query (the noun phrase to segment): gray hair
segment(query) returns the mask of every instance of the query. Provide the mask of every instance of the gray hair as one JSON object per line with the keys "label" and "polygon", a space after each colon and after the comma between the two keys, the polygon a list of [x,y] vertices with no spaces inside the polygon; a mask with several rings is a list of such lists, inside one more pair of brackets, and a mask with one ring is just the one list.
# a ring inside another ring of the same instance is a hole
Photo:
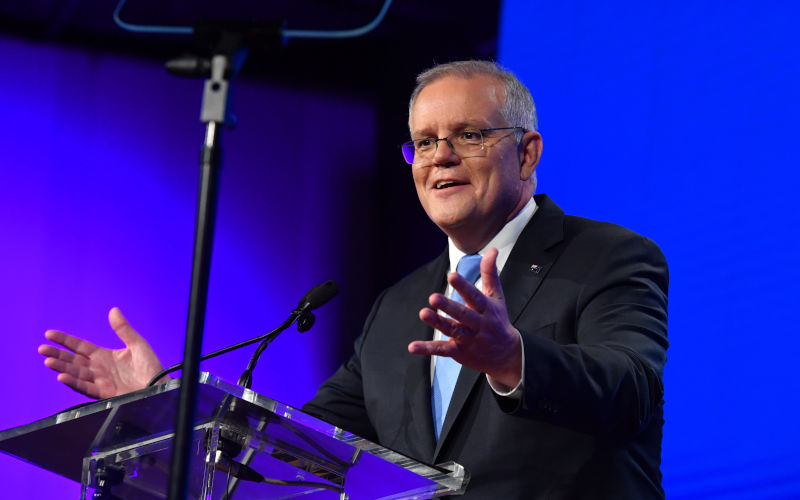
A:
{"label": "gray hair", "polygon": [[419,74],[416,79],[417,84],[411,95],[409,106],[409,119],[416,99],[424,88],[435,81],[445,77],[452,76],[466,79],[482,75],[494,78],[504,86],[505,93],[504,100],[500,113],[509,126],[522,126],[528,131],[537,131],[537,116],[534,102],[529,90],[519,80],[514,74],[493,61],[471,60],[466,60],[437,65]]}

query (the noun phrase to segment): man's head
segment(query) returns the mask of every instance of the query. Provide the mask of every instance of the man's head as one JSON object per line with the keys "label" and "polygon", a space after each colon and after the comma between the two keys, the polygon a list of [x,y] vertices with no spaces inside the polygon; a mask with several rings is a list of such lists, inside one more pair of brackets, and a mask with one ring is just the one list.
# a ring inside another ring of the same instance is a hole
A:
{"label": "man's head", "polygon": [[411,95],[409,105],[409,125],[414,103],[422,90],[430,84],[439,79],[450,76],[467,79],[477,76],[489,76],[495,78],[502,85],[505,97],[500,112],[507,123],[524,127],[528,131],[538,131],[538,125],[535,104],[529,90],[514,74],[494,62],[478,60],[466,60],[437,65],[419,74],[416,79],[417,84]]}
{"label": "man's head", "polygon": [[[419,75],[409,106],[409,124],[412,140],[431,138],[416,145],[428,147],[429,155],[416,154],[412,170],[420,202],[428,215],[464,252],[479,251],[503,226],[521,210],[533,194],[536,185],[535,170],[541,151],[541,137],[536,131],[536,117],[534,104],[529,92],[512,74],[492,62],[478,61],[463,61],[437,66]],[[470,141],[478,145],[465,145]]]}

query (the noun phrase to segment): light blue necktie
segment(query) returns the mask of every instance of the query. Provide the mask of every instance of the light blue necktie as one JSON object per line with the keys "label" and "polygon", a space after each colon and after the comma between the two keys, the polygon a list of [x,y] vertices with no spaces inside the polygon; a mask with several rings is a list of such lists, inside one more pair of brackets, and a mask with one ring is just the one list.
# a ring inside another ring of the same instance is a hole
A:
{"label": "light blue necktie", "polygon": [[[435,439],[438,441],[446,414],[461,367],[459,363],[448,357],[437,357],[436,362],[431,396],[434,424]],[[473,284],[477,279],[480,273],[480,264],[481,256],[476,254],[462,256],[457,266],[457,272]],[[465,302],[458,292],[454,290],[451,299],[464,305]],[[449,340],[448,336],[442,334],[441,340]]]}

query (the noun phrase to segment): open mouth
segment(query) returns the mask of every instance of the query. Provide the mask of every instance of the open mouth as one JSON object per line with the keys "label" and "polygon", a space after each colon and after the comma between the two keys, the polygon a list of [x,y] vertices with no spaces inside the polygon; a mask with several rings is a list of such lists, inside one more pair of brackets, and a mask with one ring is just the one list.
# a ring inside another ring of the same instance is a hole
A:
{"label": "open mouth", "polygon": [[451,180],[444,180],[436,183],[434,187],[437,190],[445,189],[466,184],[467,183],[461,182],[459,182]]}

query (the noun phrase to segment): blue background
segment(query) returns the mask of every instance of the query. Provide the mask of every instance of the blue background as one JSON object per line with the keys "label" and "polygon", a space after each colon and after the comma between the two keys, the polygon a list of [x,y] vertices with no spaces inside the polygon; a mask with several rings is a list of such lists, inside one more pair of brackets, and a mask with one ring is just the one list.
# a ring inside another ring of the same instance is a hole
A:
{"label": "blue background", "polygon": [[[799,9],[788,2],[598,3],[508,1],[502,7],[498,59],[516,72],[531,89],[538,106],[545,148],[539,171],[539,192],[547,193],[569,213],[619,223],[647,235],[659,244],[670,262],[670,346],[665,376],[664,485],[670,498],[790,498],[800,496],[798,408],[794,377],[800,349],[793,305],[800,272],[794,262],[800,248],[795,212],[800,63],[796,31]],[[156,62],[121,55],[0,37],[0,53],[10,76],[0,79],[0,135],[1,167],[0,326],[4,340],[4,399],[7,411],[0,414],[0,429],[27,423],[85,400],[57,384],[35,351],[46,328],[63,329],[112,348],[120,345],[104,321],[107,309],[118,304],[168,365],[180,359],[186,308],[201,126],[198,122],[200,83],[167,77]],[[368,200],[379,169],[403,168],[398,154],[395,165],[377,161],[373,145],[377,106],[369,98],[342,90],[320,91],[242,80],[235,99],[241,126],[227,137],[204,351],[261,333],[280,321],[310,285],[332,278],[342,283],[344,305],[370,284],[370,277],[349,272],[355,261],[372,270],[372,214],[357,207]],[[260,365],[253,388],[289,404],[300,405],[343,358],[336,336],[350,340],[354,331],[340,331],[348,312],[335,302],[319,312],[318,324],[309,336],[287,331],[270,349]],[[0,454],[0,475],[5,491],[22,498],[78,498],[78,485]],[[250,353],[244,352],[202,366],[235,381]],[[409,184],[392,187],[408,198],[414,190]]]}
{"label": "blue background", "polygon": [[664,484],[670,498],[800,498],[800,408],[795,381],[800,350],[796,307],[800,249],[796,204],[800,177],[797,173],[800,59],[797,30],[800,9],[792,2],[529,2],[520,0],[504,2],[498,60],[516,71],[531,90],[538,107],[544,151],[538,171],[540,187],[570,213],[615,222],[647,235],[660,245],[670,263],[669,348],[665,376],[665,434],[662,452]]}

